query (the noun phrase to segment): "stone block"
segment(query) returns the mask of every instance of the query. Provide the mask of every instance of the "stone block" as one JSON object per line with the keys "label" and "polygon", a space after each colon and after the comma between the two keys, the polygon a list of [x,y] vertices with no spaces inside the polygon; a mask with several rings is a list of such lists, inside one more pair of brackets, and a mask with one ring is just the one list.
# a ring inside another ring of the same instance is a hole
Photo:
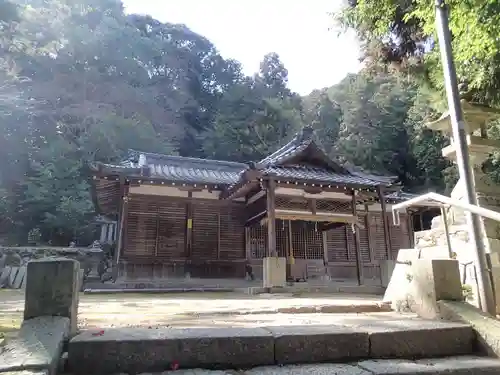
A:
{"label": "stone block", "polygon": [[399,321],[395,320],[386,322],[372,323],[364,327],[369,332],[370,346],[370,358],[420,358],[467,354],[472,353],[475,339],[475,335],[471,326],[466,324],[435,321],[428,321],[421,319],[407,319]]}
{"label": "stone block", "polygon": [[410,259],[416,255],[410,252],[401,254],[400,257],[403,261],[399,260],[388,288],[384,297],[384,301],[391,301],[394,310],[401,311],[411,311],[416,313],[425,318],[436,318],[438,314],[437,300],[463,300],[463,296],[460,275],[459,264],[457,260],[449,259]]}
{"label": "stone block", "polygon": [[134,328],[109,329],[98,335],[92,332],[86,332],[76,336],[70,341],[68,349],[68,363],[71,372],[77,374],[107,374],[124,372],[131,373],[137,373],[153,371],[161,371],[169,367],[175,361],[179,362],[180,368],[211,368],[215,367],[230,368],[242,368],[263,365],[269,365],[274,363],[274,339],[270,332],[260,328],[190,328],[186,329],[160,328],[156,329]]}
{"label": "stone block", "polygon": [[437,300],[463,300],[463,295],[458,261],[451,259],[420,259],[412,262],[410,273],[412,279],[409,286],[409,294],[411,297],[411,310],[419,314],[419,316],[432,319],[438,316]]}
{"label": "stone block", "polygon": [[500,342],[498,338],[500,337],[500,321],[497,319],[486,314],[477,308],[465,302],[449,301],[438,301],[440,317],[442,319],[469,324],[471,325],[476,335],[477,349],[484,354],[496,357],[500,357]]}
{"label": "stone block", "polygon": [[[393,302],[404,298],[406,285],[409,283],[408,275],[410,267],[410,262],[419,258],[419,249],[402,249],[399,250],[392,275],[384,295],[383,302]],[[392,307],[396,310],[398,309]]]}
{"label": "stone block", "polygon": [[44,370],[26,370],[22,371],[11,371],[3,372],[2,375],[47,375],[49,374],[48,371]]}
{"label": "stone block", "polygon": [[275,366],[265,367],[259,367],[248,370],[243,373],[245,375],[372,375],[374,374],[360,368],[354,364],[350,365],[351,364],[306,364],[304,365],[291,365],[279,367]]}
{"label": "stone block", "polygon": [[286,258],[282,257],[264,257],[263,260],[263,288],[278,287],[286,287]]}
{"label": "stone block", "polygon": [[75,333],[77,329],[77,315],[79,287],[79,263],[74,260],[63,258],[46,258],[38,260],[30,261],[27,266],[24,319],[29,319],[41,316],[58,316],[70,318],[70,328],[72,333]]}
{"label": "stone block", "polygon": [[63,317],[39,317],[24,321],[16,338],[9,340],[0,356],[0,373],[12,371],[18,371],[31,370],[35,372],[41,372],[46,371],[51,375],[55,375],[63,347],[63,343],[69,332],[70,319]]}
{"label": "stone block", "polygon": [[371,374],[386,375],[463,375],[467,374],[482,375],[495,375],[500,373],[500,361],[492,358],[469,356],[464,356],[460,357],[454,357],[431,359],[424,359],[415,361],[405,360],[370,360],[357,363],[358,367],[364,369]]}
{"label": "stone block", "polygon": [[330,325],[306,325],[304,326],[280,326],[267,328],[273,335],[275,339],[275,359],[278,364],[305,363],[336,361],[344,359],[354,360],[360,358],[366,358],[369,353],[369,341],[367,332],[359,331],[342,326]]}
{"label": "stone block", "polygon": [[[457,260],[451,259],[432,259],[432,272],[435,296],[436,300],[462,300],[463,296],[460,278],[459,265]],[[428,267],[424,261],[416,261],[416,268],[421,267],[420,264],[423,264],[424,271]]]}

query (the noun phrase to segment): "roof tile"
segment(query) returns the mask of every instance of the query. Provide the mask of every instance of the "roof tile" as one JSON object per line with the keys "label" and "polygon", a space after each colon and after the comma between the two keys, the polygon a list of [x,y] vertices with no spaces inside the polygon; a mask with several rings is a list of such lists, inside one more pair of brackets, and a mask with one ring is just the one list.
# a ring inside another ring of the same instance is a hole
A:
{"label": "roof tile", "polygon": [[312,180],[325,183],[334,183],[352,185],[359,185],[376,186],[380,185],[380,182],[354,175],[350,175],[335,173],[325,169],[305,166],[272,166],[265,169],[266,174],[272,174],[277,177],[294,179],[305,180]]}

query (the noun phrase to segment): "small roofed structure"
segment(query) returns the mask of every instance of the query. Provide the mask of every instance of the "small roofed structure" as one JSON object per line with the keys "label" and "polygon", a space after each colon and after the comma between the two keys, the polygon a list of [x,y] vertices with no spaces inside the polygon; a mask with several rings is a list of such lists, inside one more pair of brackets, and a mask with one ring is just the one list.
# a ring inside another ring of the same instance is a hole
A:
{"label": "small roofed structure", "polygon": [[284,146],[259,162],[243,163],[156,154],[131,150],[129,158],[118,165],[98,164],[94,166],[94,200],[101,214],[118,217],[116,261],[121,279],[158,280],[177,277],[220,278],[262,278],[264,286],[282,286],[288,280],[320,278],[375,284],[381,284],[384,263],[395,258],[398,250],[411,246],[413,235],[409,217],[401,226],[393,226],[387,205],[401,200],[396,178],[349,170],[332,160],[315,141],[312,128],[306,127]]}

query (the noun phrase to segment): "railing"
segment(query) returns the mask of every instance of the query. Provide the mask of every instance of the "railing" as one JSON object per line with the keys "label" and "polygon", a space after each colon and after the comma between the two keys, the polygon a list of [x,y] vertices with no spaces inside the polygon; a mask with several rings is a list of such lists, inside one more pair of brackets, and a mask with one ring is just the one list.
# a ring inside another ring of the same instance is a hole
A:
{"label": "railing", "polygon": [[[428,193],[418,197],[414,198],[402,203],[394,205],[392,209],[394,225],[400,226],[399,211],[408,207],[417,205],[422,206],[436,206],[441,207],[441,211],[443,216],[445,233],[448,247],[449,257],[452,258],[453,256],[447,222],[445,214],[445,208],[451,206],[456,207],[468,212],[500,222],[500,213],[475,205],[466,203],[435,193]],[[487,274],[491,288],[489,292],[493,294],[493,300],[492,304],[494,305],[495,286],[493,280],[491,265],[491,261],[488,257],[489,254],[485,254],[484,265],[482,264],[480,252],[481,250],[478,248],[477,260],[478,264],[475,268],[477,286],[479,293],[479,304],[488,307],[489,303],[483,304],[487,299],[488,292],[484,290],[486,283],[483,275]],[[464,264],[464,276],[466,271],[466,267],[471,264]]]}
{"label": "railing", "polygon": [[446,207],[453,206],[478,215],[484,217],[500,222],[500,213],[498,212],[474,205],[465,203],[436,193],[428,193],[419,197],[413,198],[407,201],[392,206],[394,225],[399,226],[400,222],[399,211],[408,207],[418,205],[430,205],[442,207]]}

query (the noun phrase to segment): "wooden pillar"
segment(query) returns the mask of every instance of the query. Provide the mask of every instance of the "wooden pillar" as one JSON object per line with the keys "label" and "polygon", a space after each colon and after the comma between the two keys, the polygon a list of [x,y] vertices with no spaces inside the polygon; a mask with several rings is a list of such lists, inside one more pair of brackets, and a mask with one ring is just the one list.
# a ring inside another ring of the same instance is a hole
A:
{"label": "wooden pillar", "polygon": [[293,253],[292,228],[292,223],[289,219],[287,222],[287,236],[286,234],[287,242],[286,264],[286,279],[287,281],[292,279],[292,274],[291,270],[292,266]]}
{"label": "wooden pillar", "polygon": [[391,260],[392,258],[392,250],[390,234],[389,229],[389,225],[386,210],[386,205],[385,200],[384,191],[382,187],[377,188],[379,200],[381,205],[381,210],[383,225],[385,243],[386,251],[386,256],[387,260]]}
{"label": "wooden pillar", "polygon": [[[221,208],[220,206],[218,207],[219,211],[217,214],[217,259],[220,259],[221,245]],[[245,240],[244,238],[245,242],[247,238],[247,227],[245,227]]]}
{"label": "wooden pillar", "polygon": [[128,196],[128,185],[126,185],[124,178],[120,177],[120,192],[119,203],[118,226],[117,241],[115,249],[114,260],[115,264],[118,265],[124,245],[125,241],[128,209],[128,203],[129,199]]}
{"label": "wooden pillar", "polygon": [[325,276],[329,277],[329,265],[328,250],[327,239],[327,235],[326,231],[322,231],[322,235],[323,253],[323,259],[325,270]]}
{"label": "wooden pillar", "polygon": [[[363,266],[360,251],[360,246],[359,233],[356,225],[354,224],[352,225],[353,233],[353,240],[355,249],[356,271],[358,285],[362,285],[364,281],[363,278]],[[352,195],[352,214],[357,221],[356,193],[353,190]]]}
{"label": "wooden pillar", "polygon": [[414,236],[413,219],[413,215],[407,209],[406,211],[407,217],[407,221],[409,240],[409,246],[410,248],[414,248],[415,244],[414,243]]}
{"label": "wooden pillar", "polygon": [[275,190],[276,184],[273,178],[270,178],[267,182],[267,193],[266,197],[267,209],[267,216],[268,242],[267,257],[277,257],[276,244],[276,236],[275,213]]}
{"label": "wooden pillar", "polygon": [[373,262],[376,258],[376,254],[374,246],[374,242],[372,236],[372,232],[370,226],[370,216],[369,209],[367,204],[364,205],[365,217],[365,224],[367,231],[367,235],[368,247],[370,258],[370,263],[374,263]]}
{"label": "wooden pillar", "polygon": [[192,212],[193,214],[192,205],[192,193],[190,190],[188,193],[188,201],[186,209],[186,233],[185,250],[185,254],[186,258],[190,259],[192,256],[192,235],[193,223]]}

